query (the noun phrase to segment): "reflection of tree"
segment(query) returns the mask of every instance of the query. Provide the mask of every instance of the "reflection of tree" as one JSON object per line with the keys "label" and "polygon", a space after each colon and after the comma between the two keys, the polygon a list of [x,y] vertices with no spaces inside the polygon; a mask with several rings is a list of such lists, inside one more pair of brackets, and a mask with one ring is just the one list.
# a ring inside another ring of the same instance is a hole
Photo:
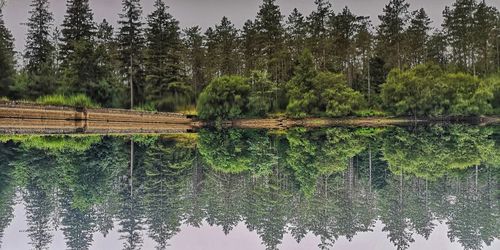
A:
{"label": "reflection of tree", "polygon": [[173,236],[179,232],[182,220],[183,197],[182,193],[185,192],[185,185],[189,170],[193,163],[194,155],[194,148],[184,148],[176,145],[175,141],[169,140],[159,140],[155,146],[147,149],[144,165],[146,172],[144,204],[145,208],[146,223],[148,224],[149,234],[158,244],[157,249],[166,249],[168,242]]}
{"label": "reflection of tree", "polygon": [[13,217],[13,210],[15,194],[15,186],[14,181],[12,176],[13,170],[9,163],[15,158],[15,152],[11,149],[15,146],[8,144],[4,144],[0,143],[0,249],[1,247],[4,234],[4,230],[8,227]]}
{"label": "reflection of tree", "polygon": [[227,235],[240,223],[244,222],[249,230],[255,231],[268,249],[277,249],[288,232],[299,242],[309,233],[319,236],[320,248],[329,249],[341,236],[351,240],[360,232],[370,231],[379,217],[390,240],[398,249],[408,249],[416,234],[429,238],[437,223],[446,222],[449,227],[448,237],[469,249],[478,249],[498,238],[500,228],[498,190],[500,171],[496,154],[499,148],[490,135],[490,129],[451,126],[445,127],[418,128],[413,130],[391,129],[386,130],[334,128],[321,130],[303,129],[292,129],[283,133],[255,130],[201,131],[197,145],[178,136],[133,136],[133,148],[128,137],[106,137],[98,139],[71,138],[91,144],[73,149],[61,139],[41,139],[0,144],[0,185],[0,233],[10,223],[15,194],[14,183],[18,183],[26,209],[28,226],[27,233],[34,249],[46,249],[51,243],[54,231],[60,222],[68,249],[87,249],[91,246],[94,233],[99,232],[106,236],[113,228],[113,221],[117,221],[124,249],[141,249],[144,231],[157,243],[157,249],[166,249],[171,238],[179,232],[182,223],[200,227],[205,220],[210,225],[220,226]]}

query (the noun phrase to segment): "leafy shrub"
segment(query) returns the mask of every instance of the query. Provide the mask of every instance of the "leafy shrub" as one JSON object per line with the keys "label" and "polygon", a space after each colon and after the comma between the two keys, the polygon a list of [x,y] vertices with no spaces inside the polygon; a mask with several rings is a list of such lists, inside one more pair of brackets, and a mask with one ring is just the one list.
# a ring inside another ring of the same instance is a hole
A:
{"label": "leafy shrub", "polygon": [[432,116],[466,116],[487,114],[492,111],[490,102],[493,98],[493,89],[484,81],[474,76],[463,73],[448,73],[443,71],[439,66],[431,64],[417,66],[413,69],[405,71],[393,70],[388,76],[386,81],[382,86],[381,94],[384,105],[387,110],[397,115]]}
{"label": "leafy shrub", "polygon": [[215,79],[210,83],[200,95],[197,106],[198,114],[199,118],[207,120],[210,119],[229,119],[243,117],[247,112],[247,108],[250,91],[250,86],[245,78],[238,76],[225,76]]}

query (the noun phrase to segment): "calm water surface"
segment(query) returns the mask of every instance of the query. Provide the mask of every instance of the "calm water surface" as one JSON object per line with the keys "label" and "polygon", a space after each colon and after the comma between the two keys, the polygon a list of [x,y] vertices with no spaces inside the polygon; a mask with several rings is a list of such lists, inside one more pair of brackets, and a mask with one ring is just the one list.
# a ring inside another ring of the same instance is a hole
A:
{"label": "calm water surface", "polygon": [[500,127],[453,126],[379,129],[364,128],[358,129],[338,128],[311,130],[298,128],[287,131],[248,130],[200,131],[196,134],[153,136],[0,136],[0,249],[190,249],[425,249],[500,249]]}

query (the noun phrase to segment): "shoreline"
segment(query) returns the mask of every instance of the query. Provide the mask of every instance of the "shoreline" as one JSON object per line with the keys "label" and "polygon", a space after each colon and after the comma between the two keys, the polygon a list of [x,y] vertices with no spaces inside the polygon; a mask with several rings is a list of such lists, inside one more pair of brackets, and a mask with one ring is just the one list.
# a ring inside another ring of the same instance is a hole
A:
{"label": "shoreline", "polygon": [[84,134],[97,133],[102,134],[129,133],[190,133],[204,127],[238,128],[247,129],[286,129],[297,127],[315,128],[340,126],[357,127],[383,127],[441,123],[445,124],[456,123],[464,123],[482,126],[500,124],[500,116],[474,117],[455,117],[425,118],[393,117],[352,117],[330,118],[314,118],[294,119],[283,117],[237,119],[229,121],[224,121],[216,126],[215,122],[209,122],[199,121],[194,117],[178,113],[148,112],[119,109],[96,109],[35,105],[29,103],[9,102],[0,102],[0,134],[24,134],[28,133],[71,134],[79,133]]}

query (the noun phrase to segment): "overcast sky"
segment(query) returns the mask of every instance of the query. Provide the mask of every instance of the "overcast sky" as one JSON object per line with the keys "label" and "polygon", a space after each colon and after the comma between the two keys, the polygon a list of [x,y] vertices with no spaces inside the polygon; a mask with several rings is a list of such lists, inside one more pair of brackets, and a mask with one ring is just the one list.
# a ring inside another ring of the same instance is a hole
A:
{"label": "overcast sky", "polygon": [[[174,17],[179,20],[182,27],[188,27],[196,25],[206,28],[215,24],[224,16],[228,16],[237,27],[241,27],[246,20],[254,18],[262,1],[260,0],[166,0]],[[23,49],[25,41],[26,27],[20,24],[26,21],[28,17],[29,5],[32,0],[8,0],[4,10],[4,18],[8,27],[12,32],[16,40],[16,47],[19,52]],[[370,16],[375,24],[379,22],[377,16],[381,13],[383,8],[390,0],[332,0],[335,9],[340,10],[347,5],[355,14],[360,15]],[[116,26],[116,22],[118,18],[118,14],[121,10],[121,4],[122,0],[90,0],[91,6],[93,10],[95,20],[98,22],[105,18]],[[442,12],[445,6],[453,4],[454,0],[409,0],[412,10],[419,8],[424,7],[434,22],[434,26],[439,27],[442,20]],[[297,8],[303,13],[308,14],[315,8],[314,4],[314,0],[277,0],[283,14],[287,16],[293,8]],[[51,10],[55,14],[56,23],[60,24],[66,11],[65,0],[50,0]],[[144,16],[148,14],[152,11],[154,0],[142,0]],[[493,5],[500,9],[500,0],[486,0],[488,4]]]}

